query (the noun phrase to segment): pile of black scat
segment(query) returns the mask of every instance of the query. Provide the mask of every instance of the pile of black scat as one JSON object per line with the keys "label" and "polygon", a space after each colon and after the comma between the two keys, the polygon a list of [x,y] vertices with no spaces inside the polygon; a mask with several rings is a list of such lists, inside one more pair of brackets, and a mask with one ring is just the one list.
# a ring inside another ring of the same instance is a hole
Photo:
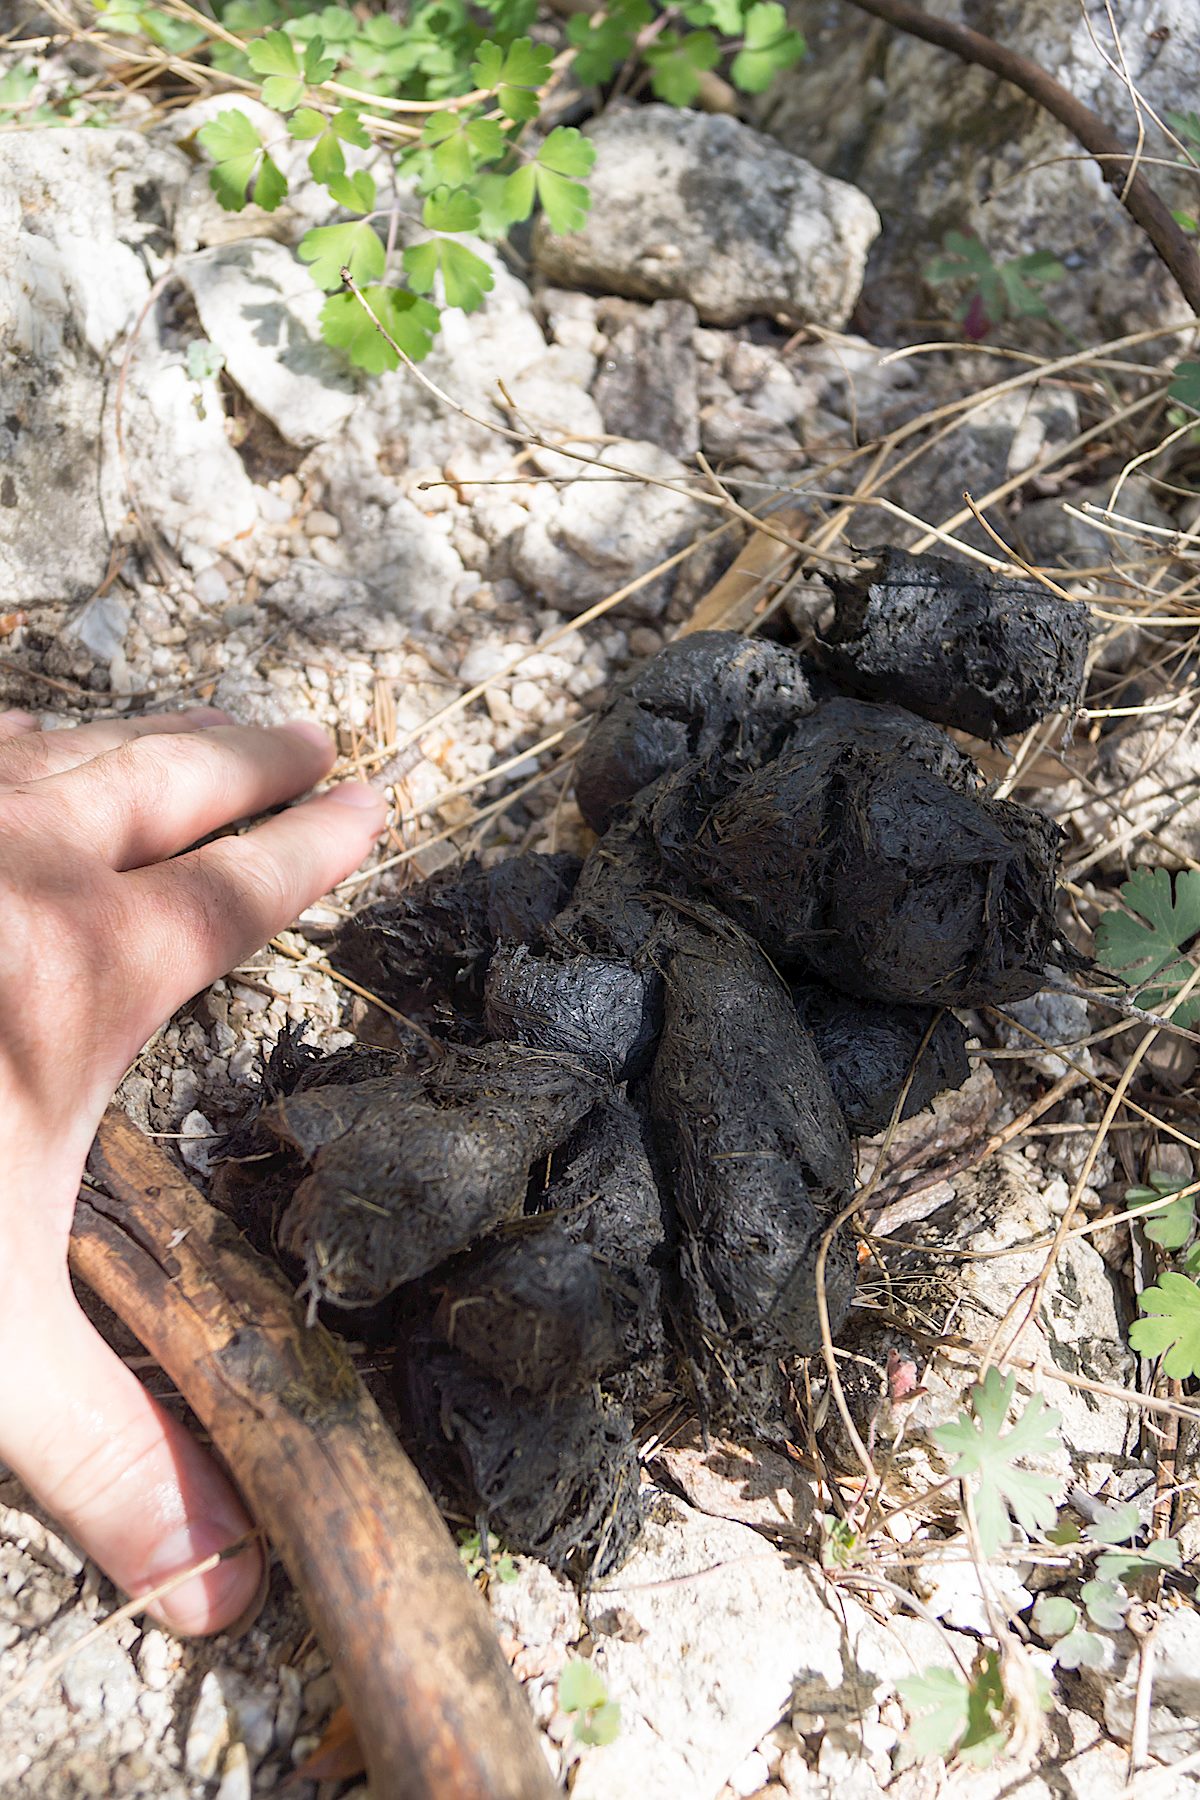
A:
{"label": "pile of black scat", "polygon": [[[1038,813],[987,796],[974,762],[929,719],[953,687],[963,719],[990,733],[1079,701],[1087,616],[1069,604],[932,559],[889,557],[840,612],[819,670],[787,647],[709,632],[672,644],[618,687],[596,722],[579,760],[579,804],[601,836],[585,860],[527,854],[486,869],[472,861],[350,921],[331,959],[422,1027],[402,1052],[359,1047],[324,1057],[289,1039],[271,1059],[264,1105],[231,1136],[219,1185],[228,1206],[337,1322],[396,1346],[396,1388],[412,1452],[449,1509],[583,1579],[618,1564],[639,1529],[636,1428],[672,1399],[691,1400],[707,1423],[770,1434],[787,1416],[788,1362],[821,1347],[815,1271],[820,1243],[853,1196],[852,1136],[884,1129],[900,1101],[906,1117],[967,1077],[966,1031],[951,1009],[1035,993],[1050,966],[1078,961],[1054,924],[1058,829]],[[854,1246],[841,1229],[829,1238],[823,1289],[834,1335],[853,1300]],[[885,705],[858,696],[877,687],[887,596],[901,594]],[[931,594],[924,642],[912,593]],[[942,636],[963,613],[973,622],[960,642]],[[1035,615],[1043,656],[1027,655]],[[938,654],[948,662],[944,681],[929,681]]]}

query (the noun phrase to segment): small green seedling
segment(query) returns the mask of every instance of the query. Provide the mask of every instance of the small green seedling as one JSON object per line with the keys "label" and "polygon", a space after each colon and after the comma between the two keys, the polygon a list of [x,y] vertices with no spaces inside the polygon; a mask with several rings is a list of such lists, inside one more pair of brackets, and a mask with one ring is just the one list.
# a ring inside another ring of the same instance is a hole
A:
{"label": "small green seedling", "polygon": [[494,1534],[488,1534],[486,1552],[483,1546],[480,1532],[463,1530],[458,1533],[459,1555],[471,1578],[477,1579],[485,1575],[504,1583],[517,1581],[518,1572],[509,1553],[502,1548],[500,1541]]}
{"label": "small green seedling", "polygon": [[997,264],[981,240],[952,229],[943,237],[943,253],[930,259],[923,272],[930,286],[959,285],[966,290],[954,313],[968,341],[977,342],[987,338],[997,325],[1009,319],[1040,318],[1053,322],[1053,315],[1038,289],[1066,278],[1066,268],[1048,251],[1034,251]]}
{"label": "small green seedling", "polygon": [[560,1710],[574,1717],[573,1736],[578,1743],[589,1746],[602,1746],[612,1743],[620,1733],[621,1716],[619,1703],[610,1700],[604,1680],[590,1660],[577,1657],[567,1663],[560,1678],[558,1699]]}

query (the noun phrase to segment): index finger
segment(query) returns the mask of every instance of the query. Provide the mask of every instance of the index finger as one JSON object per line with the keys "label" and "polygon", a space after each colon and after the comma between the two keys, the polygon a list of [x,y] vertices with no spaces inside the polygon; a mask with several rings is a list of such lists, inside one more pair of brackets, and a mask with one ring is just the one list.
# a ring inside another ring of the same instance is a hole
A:
{"label": "index finger", "polygon": [[147,902],[140,912],[139,941],[161,971],[155,1015],[147,1026],[147,1034],[182,1003],[252,954],[360,864],[386,821],[386,804],[382,795],[365,784],[345,783],[291,808],[239,836],[225,836],[166,862],[132,872],[121,879],[136,884]]}

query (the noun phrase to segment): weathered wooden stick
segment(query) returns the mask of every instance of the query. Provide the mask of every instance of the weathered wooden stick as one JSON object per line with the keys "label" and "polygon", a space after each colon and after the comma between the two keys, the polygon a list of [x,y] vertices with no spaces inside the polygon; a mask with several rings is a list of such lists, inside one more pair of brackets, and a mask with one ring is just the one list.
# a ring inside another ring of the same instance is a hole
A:
{"label": "weathered wooden stick", "polygon": [[322,1326],[309,1327],[281,1276],[124,1116],[110,1109],[97,1138],[92,1167],[114,1197],[80,1196],[72,1238],[71,1267],[139,1336],[210,1431],[257,1519],[276,1546],[329,1655],[351,1713],[376,1800],[545,1800],[556,1791],[522,1696],[503,1659],[484,1607],[429,1495],[337,1341]]}

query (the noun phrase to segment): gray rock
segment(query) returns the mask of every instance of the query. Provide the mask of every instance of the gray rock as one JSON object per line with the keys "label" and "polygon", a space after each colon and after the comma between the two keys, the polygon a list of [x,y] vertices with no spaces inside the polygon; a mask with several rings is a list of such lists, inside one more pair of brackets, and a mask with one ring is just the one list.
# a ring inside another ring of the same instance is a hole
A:
{"label": "gray rock", "polygon": [[356,405],[356,388],[344,361],[320,339],[319,315],[325,299],[306,269],[287,248],[266,238],[254,238],[218,247],[186,260],[181,267],[207,337],[224,354],[226,371],[256,409],[267,417],[286,441],[305,449],[336,434]]}
{"label": "gray rock", "polygon": [[[1193,721],[1194,701],[1185,689],[1181,695],[1146,693],[1147,711],[1143,719],[1117,720],[1113,731],[1100,740],[1099,753],[1086,786],[1076,781],[1054,791],[1054,807],[1069,819],[1079,842],[1088,852],[1101,846],[1108,866],[1128,866],[1145,859],[1166,865],[1200,860],[1200,736]],[[1172,710],[1152,710],[1172,702]]]}
{"label": "gray rock", "polygon": [[[1091,524],[1077,514],[1088,505],[1107,508],[1112,491],[1112,483],[1100,483],[1070,491],[1060,497],[1037,500],[1022,508],[1017,523],[1019,546],[1028,557],[1041,564],[1067,567],[1102,566],[1113,560],[1125,561],[1130,553],[1130,538],[1101,528],[1105,521]],[[1175,522],[1159,503],[1155,488],[1148,479],[1135,475],[1122,484],[1112,525],[1123,531],[1135,531],[1139,523],[1173,531]],[[1067,502],[1077,511],[1065,511]]]}
{"label": "gray rock", "polygon": [[931,1663],[947,1664],[951,1645],[967,1642],[919,1620],[895,1619],[883,1627],[845,1590],[835,1595],[813,1568],[775,1550],[758,1529],[705,1515],[663,1496],[655,1508],[638,1549],[619,1574],[589,1591],[587,1598],[597,1666],[622,1711],[622,1731],[613,1744],[584,1754],[572,1792],[576,1800],[644,1800],[645,1795],[714,1796],[792,1705],[819,1721],[854,1734],[873,1697],[891,1693],[896,1677]]}
{"label": "gray rock", "polygon": [[[777,83],[756,109],[758,120],[800,156],[862,188],[880,211],[884,231],[873,253],[860,309],[870,336],[890,341],[910,333],[913,318],[946,317],[951,304],[944,289],[928,290],[921,273],[949,228],[980,235],[996,261],[1036,249],[1052,252],[1067,264],[1068,278],[1045,290],[1047,302],[1069,331],[1087,343],[1187,316],[1180,294],[1150,247],[1074,139],[1017,89],[941,50],[820,0],[796,0],[790,15],[807,39],[810,54],[800,75]],[[961,22],[1027,55],[1122,133],[1130,126],[1130,98],[1123,71],[1158,118],[1167,107],[1187,112],[1195,106],[1195,72],[1200,60],[1200,13],[1190,0],[1124,0],[1118,11],[1122,69],[1106,24],[1090,31],[1080,8],[1054,0],[944,0],[937,16]],[[1170,203],[1194,211],[1195,190],[1156,165],[1151,178]],[[1169,159],[1174,153],[1150,127],[1149,154]]]}
{"label": "gray rock", "polygon": [[685,298],[709,322],[731,324],[758,314],[836,328],[846,324],[858,297],[868,250],[879,229],[879,219],[866,197],[843,181],[832,180],[733,118],[655,104],[604,114],[587,128],[598,152],[590,182],[592,207],[582,231],[558,236],[541,219],[534,233],[534,260],[549,279],[650,299]]}
{"label": "gray rock", "polygon": [[91,654],[99,664],[107,665],[122,649],[130,621],[130,606],[116,591],[111,590],[106,594],[98,595],[90,601],[69,627],[69,631]]}
{"label": "gray rock", "polygon": [[[512,574],[552,607],[565,612],[580,611],[690,543],[710,521],[710,508],[673,488],[602,478],[606,470],[619,467],[684,485],[689,475],[684,466],[651,443],[630,442],[605,446],[593,465],[571,465],[580,477],[564,489],[510,541]],[[637,591],[616,610],[628,616],[653,619],[663,611],[675,586],[673,570]]]}
{"label": "gray rock", "polygon": [[224,1753],[232,1738],[232,1723],[218,1673],[210,1669],[203,1677],[187,1729],[184,1751],[185,1766],[189,1775],[200,1780],[212,1780],[221,1766]]}
{"label": "gray rock", "polygon": [[294,558],[286,574],[263,593],[263,602],[277,609],[313,642],[331,644],[350,651],[382,651],[404,646],[413,625],[444,620],[450,612],[454,584],[463,574],[461,563],[445,538],[431,532],[422,517],[407,501],[396,505],[412,515],[413,523],[389,513],[391,537],[381,548],[385,553],[390,542],[392,557],[369,581],[334,571],[309,558]]}
{"label": "gray rock", "polygon": [[164,236],[159,221],[170,216],[175,194],[188,173],[184,158],[131,132],[83,129],[13,131],[0,136],[0,552],[0,583],[7,605],[82,597],[99,585],[107,566],[110,541],[101,484],[108,465],[101,452],[105,362],[116,343],[134,323],[151,288],[141,250]]}
{"label": "gray rock", "polygon": [[648,307],[612,300],[603,303],[599,315],[612,334],[591,391],[610,433],[651,442],[669,454],[682,458],[692,457],[700,444],[696,358],[692,339],[697,323],[696,309],[686,301],[658,301]]}

